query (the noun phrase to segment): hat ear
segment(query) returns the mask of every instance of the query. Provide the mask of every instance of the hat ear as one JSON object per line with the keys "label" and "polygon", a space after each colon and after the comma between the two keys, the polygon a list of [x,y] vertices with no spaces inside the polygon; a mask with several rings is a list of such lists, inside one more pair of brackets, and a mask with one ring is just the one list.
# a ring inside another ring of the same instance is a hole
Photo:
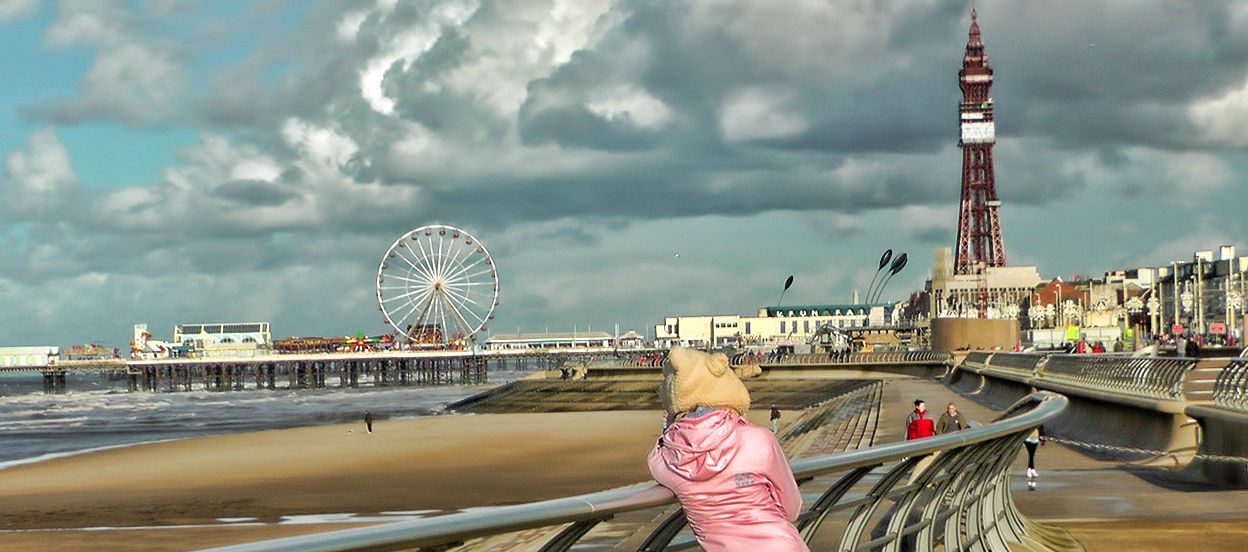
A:
{"label": "hat ear", "polygon": [[711,361],[707,368],[714,376],[719,377],[724,375],[729,369],[729,362],[727,356],[722,353],[715,353],[711,355]]}

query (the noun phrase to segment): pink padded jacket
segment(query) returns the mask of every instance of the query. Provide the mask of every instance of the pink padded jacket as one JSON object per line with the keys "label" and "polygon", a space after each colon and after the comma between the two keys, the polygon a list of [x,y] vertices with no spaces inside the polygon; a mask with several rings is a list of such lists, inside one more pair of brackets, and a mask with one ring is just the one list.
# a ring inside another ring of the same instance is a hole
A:
{"label": "pink padded jacket", "polygon": [[713,410],[695,417],[685,417],[671,424],[663,433],[648,458],[649,470],[657,482],[673,491],[681,503],[692,531],[705,552],[810,552],[792,524],[801,510],[800,492],[779,444],[769,430],[756,425],[729,411]]}

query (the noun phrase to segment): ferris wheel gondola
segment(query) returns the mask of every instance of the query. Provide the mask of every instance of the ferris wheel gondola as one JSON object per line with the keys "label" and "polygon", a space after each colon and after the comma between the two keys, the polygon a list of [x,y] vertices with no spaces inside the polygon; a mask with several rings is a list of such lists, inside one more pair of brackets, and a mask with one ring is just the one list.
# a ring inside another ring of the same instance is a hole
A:
{"label": "ferris wheel gondola", "polygon": [[396,329],[410,345],[419,347],[446,348],[465,346],[484,330],[498,303],[498,281],[496,267],[486,248],[469,233],[451,226],[431,225],[415,229],[399,237],[384,254],[377,272],[376,297],[385,322]]}

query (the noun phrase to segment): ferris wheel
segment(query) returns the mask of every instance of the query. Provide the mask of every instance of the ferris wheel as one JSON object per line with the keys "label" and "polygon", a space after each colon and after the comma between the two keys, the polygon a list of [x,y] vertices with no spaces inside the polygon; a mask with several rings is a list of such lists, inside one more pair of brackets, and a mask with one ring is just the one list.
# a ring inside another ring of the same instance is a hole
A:
{"label": "ferris wheel", "polygon": [[446,225],[428,225],[413,230],[399,237],[384,254],[377,272],[376,297],[385,322],[396,329],[409,343],[419,347],[440,348],[462,346],[475,339],[474,335],[485,329],[498,302],[498,279],[493,260],[484,246],[465,231]]}

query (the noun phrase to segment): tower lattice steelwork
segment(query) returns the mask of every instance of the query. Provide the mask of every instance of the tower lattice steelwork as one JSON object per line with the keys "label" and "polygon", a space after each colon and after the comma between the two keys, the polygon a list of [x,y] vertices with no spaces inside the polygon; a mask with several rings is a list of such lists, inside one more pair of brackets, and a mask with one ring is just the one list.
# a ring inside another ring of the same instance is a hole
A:
{"label": "tower lattice steelwork", "polygon": [[955,263],[955,274],[977,274],[985,267],[1005,266],[1006,261],[998,214],[1000,203],[996,193],[992,155],[992,149],[995,142],[995,129],[993,119],[993,103],[989,93],[993,79],[993,72],[987,61],[975,11],[973,10],[968,40],[959,79],[963,97],[960,106],[960,146],[963,152],[962,179]]}

